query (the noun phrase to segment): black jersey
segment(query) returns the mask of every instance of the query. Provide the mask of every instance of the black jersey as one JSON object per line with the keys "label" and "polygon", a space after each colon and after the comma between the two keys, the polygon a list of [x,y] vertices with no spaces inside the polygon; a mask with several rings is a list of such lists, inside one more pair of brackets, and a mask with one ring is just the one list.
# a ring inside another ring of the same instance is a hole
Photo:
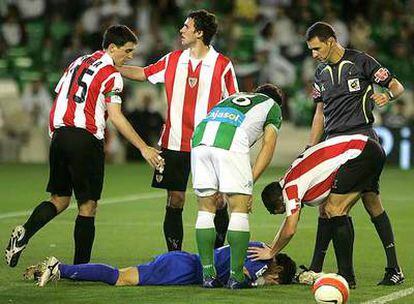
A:
{"label": "black jersey", "polygon": [[315,75],[313,97],[315,102],[324,102],[325,132],[329,135],[360,129],[365,129],[372,126],[374,119],[372,112],[374,105],[374,101],[370,98],[373,93],[373,85],[376,84],[386,88],[393,77],[390,72],[373,58],[365,53],[355,50],[345,49],[345,53],[339,62],[332,64],[323,63],[318,66]]}

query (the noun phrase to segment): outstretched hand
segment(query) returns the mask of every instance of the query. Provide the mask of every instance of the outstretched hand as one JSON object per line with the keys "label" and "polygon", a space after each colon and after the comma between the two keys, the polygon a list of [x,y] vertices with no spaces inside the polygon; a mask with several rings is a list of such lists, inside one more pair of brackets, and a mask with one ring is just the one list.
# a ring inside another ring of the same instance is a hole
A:
{"label": "outstretched hand", "polygon": [[266,245],[266,247],[248,247],[247,253],[248,251],[248,255],[247,257],[253,261],[262,260],[267,260],[272,259],[274,255],[272,254],[271,249],[271,248]]}
{"label": "outstretched hand", "polygon": [[165,162],[163,158],[160,155],[161,151],[149,146],[147,146],[141,150],[141,153],[145,160],[149,163],[151,167],[156,168],[159,170],[164,167]]}

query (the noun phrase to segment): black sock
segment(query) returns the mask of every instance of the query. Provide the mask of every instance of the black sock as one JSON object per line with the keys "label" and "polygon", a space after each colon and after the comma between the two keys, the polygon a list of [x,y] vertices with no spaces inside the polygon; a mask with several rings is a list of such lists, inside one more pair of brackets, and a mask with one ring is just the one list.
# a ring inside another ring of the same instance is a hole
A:
{"label": "black sock", "polygon": [[338,273],[343,276],[348,280],[354,280],[353,259],[352,253],[353,251],[353,233],[351,223],[347,215],[332,217],[330,220],[332,226],[333,236],[332,238],[337,262],[338,269]]}
{"label": "black sock", "polygon": [[181,250],[183,238],[183,229],[182,216],[183,208],[173,208],[167,206],[163,226],[165,238],[167,245],[169,251]]}
{"label": "black sock", "polygon": [[216,237],[215,241],[214,248],[218,248],[223,246],[225,241],[227,231],[229,223],[229,217],[227,209],[227,204],[224,208],[216,210],[216,216],[215,214],[214,222],[216,233]]}
{"label": "black sock", "polygon": [[376,217],[372,218],[371,220],[374,224],[382,243],[386,254],[387,260],[387,267],[392,268],[398,268],[398,265],[394,240],[393,230],[388,216],[385,211]]}
{"label": "black sock", "polygon": [[352,218],[351,216],[348,216],[348,220],[350,225],[351,231],[352,243],[351,250],[351,254],[353,257],[353,248],[355,236],[355,232]]}
{"label": "black sock", "polygon": [[323,265],[325,256],[330,242],[332,238],[332,232],[330,223],[330,219],[318,217],[318,225],[313,256],[312,261],[310,266],[310,270],[317,272],[321,272]]}
{"label": "black sock", "polygon": [[90,217],[78,215],[76,220],[74,232],[75,247],[75,251],[74,260],[73,264],[82,264],[90,262],[91,253],[95,235],[95,224],[94,226],[95,217]]}
{"label": "black sock", "polygon": [[25,231],[24,242],[27,243],[32,236],[45,225],[57,215],[57,210],[55,205],[49,201],[43,201],[35,208],[29,218],[24,225]]}

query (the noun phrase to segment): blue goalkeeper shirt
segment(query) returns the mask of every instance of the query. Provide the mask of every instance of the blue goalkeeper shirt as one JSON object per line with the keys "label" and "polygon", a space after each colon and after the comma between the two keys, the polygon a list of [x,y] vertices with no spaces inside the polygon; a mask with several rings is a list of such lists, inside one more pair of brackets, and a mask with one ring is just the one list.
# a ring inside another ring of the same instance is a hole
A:
{"label": "blue goalkeeper shirt", "polygon": [[[173,251],[158,256],[151,262],[137,266],[139,273],[139,285],[181,285],[202,284],[202,266],[198,255],[182,251]],[[227,245],[216,249],[214,253],[214,260],[215,266],[219,280],[224,283],[228,281],[230,274],[230,246]],[[245,258],[244,266],[247,270],[253,282],[267,270],[269,261],[253,261],[247,258]],[[264,247],[263,243],[257,242],[250,242],[248,246]]]}

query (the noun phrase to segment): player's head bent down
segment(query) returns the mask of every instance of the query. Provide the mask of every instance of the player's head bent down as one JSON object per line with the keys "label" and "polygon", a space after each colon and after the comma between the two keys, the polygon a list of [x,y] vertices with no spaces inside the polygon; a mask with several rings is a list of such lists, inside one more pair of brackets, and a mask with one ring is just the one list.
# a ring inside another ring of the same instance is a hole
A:
{"label": "player's head bent down", "polygon": [[121,66],[127,61],[132,59],[138,40],[137,36],[133,33],[131,29],[124,25],[114,25],[107,28],[103,36],[102,47],[109,55],[113,59],[116,66]]}
{"label": "player's head bent down", "polygon": [[270,214],[282,214],[286,211],[282,193],[282,187],[281,187],[279,182],[273,182],[269,184],[263,189],[263,190],[261,194],[262,200],[263,203]]}
{"label": "player's head bent down", "polygon": [[254,93],[258,93],[263,94],[271,98],[281,107],[283,102],[284,96],[284,92],[280,88],[275,85],[267,83],[259,86],[255,89]]}
{"label": "player's head bent down", "polygon": [[333,52],[337,40],[335,31],[331,25],[325,22],[316,22],[307,29],[305,37],[308,47],[312,52],[312,57],[322,62],[328,62]]}
{"label": "player's head bent down", "polygon": [[[190,12],[187,16],[187,19],[183,27],[180,32],[181,32],[183,38],[182,41],[184,45],[189,45],[193,41],[191,36],[191,34],[195,34],[195,38],[201,40],[203,44],[207,46],[210,45],[212,39],[217,32],[218,26],[215,15],[203,9]],[[189,28],[192,32],[187,37],[186,32]]]}
{"label": "player's head bent down", "polygon": [[264,285],[274,285],[291,284],[295,275],[296,271],[296,264],[288,255],[283,253],[278,253],[274,258],[269,264],[267,270],[263,273]]}

